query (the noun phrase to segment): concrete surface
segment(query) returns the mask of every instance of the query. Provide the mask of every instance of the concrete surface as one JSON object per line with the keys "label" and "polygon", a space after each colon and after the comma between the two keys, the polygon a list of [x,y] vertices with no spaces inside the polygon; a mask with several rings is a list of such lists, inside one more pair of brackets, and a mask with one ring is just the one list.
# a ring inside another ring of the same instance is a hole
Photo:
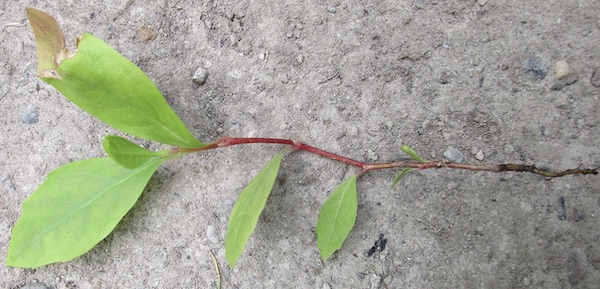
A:
{"label": "concrete surface", "polygon": [[[113,130],[79,109],[37,78],[34,39],[23,10],[30,5],[56,16],[72,46],[77,35],[87,31],[103,39],[147,72],[195,135],[206,141],[225,135],[293,138],[359,160],[384,161],[404,158],[399,146],[406,143],[428,158],[440,158],[449,145],[461,151],[467,162],[482,163],[519,162],[557,169],[600,166],[599,108],[600,64],[600,3],[596,0],[361,1],[355,0],[325,1],[178,1],[3,1],[0,6],[2,52],[0,70],[0,259],[5,259],[11,229],[20,214],[21,203],[52,170],[72,161],[104,155],[99,141]],[[574,176],[551,180],[532,175],[513,173],[498,174],[443,170],[412,173],[393,191],[389,187],[395,172],[384,171],[367,174],[359,179],[359,210],[356,225],[342,249],[327,261],[319,259],[314,231],[318,210],[329,192],[355,169],[301,152],[287,156],[267,207],[236,268],[226,266],[223,240],[230,211],[242,187],[280,147],[253,145],[208,152],[173,161],[160,168],[142,197],[113,233],[90,252],[72,261],[31,270],[0,266],[0,288],[215,288],[216,277],[209,251],[219,260],[224,288],[600,288],[600,176]],[[200,67],[209,73],[204,85],[198,86],[191,78]]]}

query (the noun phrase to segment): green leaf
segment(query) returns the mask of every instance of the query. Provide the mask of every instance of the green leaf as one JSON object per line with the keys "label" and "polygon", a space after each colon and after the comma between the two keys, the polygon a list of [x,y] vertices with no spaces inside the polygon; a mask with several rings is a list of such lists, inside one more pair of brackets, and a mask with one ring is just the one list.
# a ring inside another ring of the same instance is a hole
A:
{"label": "green leaf", "polygon": [[283,152],[279,152],[269,163],[268,162],[243,190],[233,208],[229,222],[225,240],[226,258],[232,268],[235,265],[256,225],[259,217],[263,210],[276,178],[279,168]]}
{"label": "green leaf", "polygon": [[409,168],[405,168],[399,172],[396,176],[392,183],[391,188],[393,189],[399,181],[403,179],[407,174],[414,170],[415,169]]}
{"label": "green leaf", "polygon": [[355,222],[357,211],[357,191],[356,187],[357,175],[353,175],[340,184],[331,194],[321,208],[317,224],[316,231],[318,246],[321,256],[324,260],[328,259],[333,253],[341,247],[344,241],[353,227]]}
{"label": "green leaf", "polygon": [[135,203],[152,175],[165,159],[155,159],[134,170],[125,169],[108,158],[99,158],[80,161],[68,164],[55,170],[49,174],[47,179],[23,204],[23,212],[13,229],[6,263],[10,266],[34,268],[55,262],[68,261],[85,253],[106,237]]}
{"label": "green leaf", "polygon": [[152,152],[122,137],[109,135],[105,137],[102,144],[104,149],[111,159],[120,165],[128,169],[133,169],[142,165],[152,158],[157,157],[164,156],[168,154],[167,150]]}
{"label": "green leaf", "polygon": [[143,71],[101,40],[89,34],[85,34],[78,38],[76,51],[70,54],[64,47],[64,37],[56,21],[50,16],[34,9],[27,9],[38,49],[39,72],[41,79],[53,86],[70,100],[84,110],[111,126],[122,131],[142,138],[176,146],[188,148],[202,147],[206,145],[197,140],[188,130],[166,101],[159,90]]}
{"label": "green leaf", "polygon": [[405,145],[404,144],[401,148],[402,150],[412,158],[417,161],[422,163],[426,163],[426,161],[416,153],[409,147]]}

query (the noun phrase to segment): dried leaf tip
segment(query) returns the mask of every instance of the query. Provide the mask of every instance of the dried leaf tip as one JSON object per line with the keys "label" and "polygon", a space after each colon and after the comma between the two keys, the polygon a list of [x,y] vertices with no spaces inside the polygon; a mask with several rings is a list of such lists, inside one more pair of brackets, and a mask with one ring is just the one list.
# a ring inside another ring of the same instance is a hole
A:
{"label": "dried leaf tip", "polygon": [[38,74],[43,78],[61,78],[56,71],[62,60],[68,56],[68,51],[66,48],[65,38],[56,20],[51,16],[43,12],[33,8],[27,8],[26,11],[34,33],[37,48],[38,62]]}

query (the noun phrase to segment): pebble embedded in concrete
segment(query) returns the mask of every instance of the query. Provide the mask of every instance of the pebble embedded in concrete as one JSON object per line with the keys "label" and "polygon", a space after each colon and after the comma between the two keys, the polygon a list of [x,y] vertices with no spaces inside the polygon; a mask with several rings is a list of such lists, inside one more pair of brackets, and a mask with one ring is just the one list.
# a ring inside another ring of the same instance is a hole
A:
{"label": "pebble embedded in concrete", "polygon": [[203,85],[205,82],[208,76],[208,72],[205,68],[201,67],[199,67],[194,74],[192,78],[192,80],[195,84],[199,85]]}
{"label": "pebble embedded in concrete", "polygon": [[475,158],[480,161],[482,161],[484,158],[484,154],[482,150],[480,150],[475,154]]}
{"label": "pebble embedded in concrete", "polygon": [[219,243],[219,239],[215,228],[213,225],[209,225],[207,228],[206,233],[207,236],[210,241],[214,243]]}
{"label": "pebble embedded in concrete", "polygon": [[555,68],[554,77],[556,82],[552,85],[551,90],[561,90],[564,86],[569,85],[575,83],[578,79],[578,73],[571,69],[570,65],[566,61],[562,60],[556,62],[554,66]]}
{"label": "pebble embedded in concrete", "polygon": [[444,152],[443,155],[448,161],[460,163],[464,161],[464,156],[462,152],[458,149],[451,146],[448,146]]}
{"label": "pebble embedded in concrete", "polygon": [[39,110],[37,106],[31,105],[26,107],[21,117],[22,122],[26,124],[34,124],[38,123],[39,119]]}
{"label": "pebble embedded in concrete", "polygon": [[548,72],[549,66],[548,61],[540,57],[532,57],[524,61],[522,69],[524,73],[536,80],[540,80],[544,79]]}
{"label": "pebble embedded in concrete", "polygon": [[569,75],[571,72],[570,66],[566,61],[562,60],[561,61],[557,61],[555,64],[555,78],[558,80],[563,78]]}

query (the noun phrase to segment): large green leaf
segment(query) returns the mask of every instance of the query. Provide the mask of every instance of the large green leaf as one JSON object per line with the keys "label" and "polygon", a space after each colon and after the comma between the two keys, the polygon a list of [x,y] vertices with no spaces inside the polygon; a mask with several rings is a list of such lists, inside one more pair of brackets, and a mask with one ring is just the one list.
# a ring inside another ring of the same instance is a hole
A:
{"label": "large green leaf", "polygon": [[226,257],[231,267],[235,265],[256,225],[259,217],[266,203],[268,197],[271,191],[278,172],[283,152],[279,152],[269,163],[268,162],[243,190],[233,208],[229,222],[225,240]]}
{"label": "large green leaf", "polygon": [[317,223],[316,231],[318,246],[321,256],[324,260],[328,259],[334,252],[340,248],[354,225],[357,213],[357,191],[356,187],[357,175],[353,175],[340,184],[331,194],[323,205],[320,211]]}
{"label": "large green leaf", "polygon": [[68,164],[51,172],[46,180],[23,204],[23,211],[13,230],[6,263],[10,266],[34,268],[54,262],[68,261],[85,253],[108,235],[135,203],[152,175],[164,160],[159,158],[151,160],[135,170],[128,170],[117,164],[109,158],[100,158],[80,161]]}
{"label": "large green leaf", "polygon": [[85,34],[78,38],[76,51],[70,54],[65,48],[64,37],[56,21],[51,16],[31,8],[27,10],[34,32],[36,43],[38,47],[39,74],[42,79],[53,86],[79,107],[113,127],[127,133],[150,140],[187,148],[204,146],[188,130],[166,101],[159,90],[143,71],[101,40],[89,34]]}
{"label": "large green leaf", "polygon": [[102,144],[103,144],[104,149],[111,159],[120,165],[128,169],[133,169],[138,167],[155,157],[164,156],[168,154],[167,150],[152,152],[122,137],[109,135],[105,137]]}

